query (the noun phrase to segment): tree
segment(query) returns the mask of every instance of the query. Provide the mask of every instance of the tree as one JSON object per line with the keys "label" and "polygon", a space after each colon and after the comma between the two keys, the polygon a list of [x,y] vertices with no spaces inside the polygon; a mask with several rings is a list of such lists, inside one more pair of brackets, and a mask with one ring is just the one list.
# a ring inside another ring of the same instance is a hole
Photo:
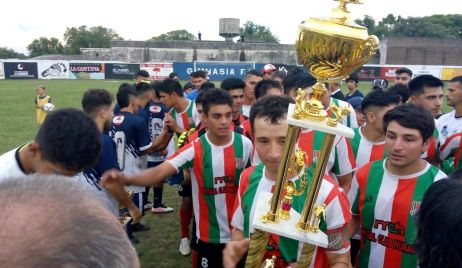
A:
{"label": "tree", "polygon": [[23,53],[19,53],[11,49],[3,47],[0,47],[0,59],[13,59],[11,58],[19,59],[23,59],[27,58]]}
{"label": "tree", "polygon": [[52,54],[62,54],[64,51],[64,47],[62,43],[56,38],[53,37],[49,39],[45,37],[41,37],[38,39],[34,39],[31,44],[28,45],[27,48],[30,52],[30,57],[36,57],[41,55]]}
{"label": "tree", "polygon": [[89,48],[93,47],[98,48],[107,48],[111,46],[111,40],[124,40],[116,32],[111,29],[100,26],[87,28],[86,24],[77,28],[73,27],[71,28],[66,28],[64,35],[64,40],[66,41],[65,50],[66,54],[80,54],[80,48]]}
{"label": "tree", "polygon": [[191,41],[196,40],[196,36],[184,29],[180,29],[182,30],[176,30],[165,33],[158,36],[152,37],[151,40],[156,41],[165,41],[178,40]]}
{"label": "tree", "polygon": [[256,39],[271,43],[279,43],[279,38],[276,36],[272,34],[271,30],[267,27],[262,25],[256,24],[251,21],[247,21],[240,29],[240,34],[245,38]]}
{"label": "tree", "polygon": [[426,17],[414,17],[404,18],[400,16],[396,17],[390,14],[376,24],[372,18],[367,16],[360,20],[356,20],[357,23],[368,28],[370,34],[376,35],[380,38],[393,37],[425,37],[448,38],[462,38],[462,15],[434,15]]}

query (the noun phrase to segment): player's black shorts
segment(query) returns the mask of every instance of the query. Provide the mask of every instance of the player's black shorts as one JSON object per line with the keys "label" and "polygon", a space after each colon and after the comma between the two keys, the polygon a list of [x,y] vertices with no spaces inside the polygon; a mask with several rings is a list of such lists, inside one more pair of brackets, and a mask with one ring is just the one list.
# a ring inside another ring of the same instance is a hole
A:
{"label": "player's black shorts", "polygon": [[192,188],[191,183],[184,184],[182,183],[180,184],[178,184],[178,192],[179,196],[186,197],[191,197],[192,195]]}
{"label": "player's black shorts", "polygon": [[197,266],[195,267],[206,268],[223,267],[223,263],[222,252],[226,245],[225,243],[221,244],[209,243],[198,240],[196,247],[197,255]]}

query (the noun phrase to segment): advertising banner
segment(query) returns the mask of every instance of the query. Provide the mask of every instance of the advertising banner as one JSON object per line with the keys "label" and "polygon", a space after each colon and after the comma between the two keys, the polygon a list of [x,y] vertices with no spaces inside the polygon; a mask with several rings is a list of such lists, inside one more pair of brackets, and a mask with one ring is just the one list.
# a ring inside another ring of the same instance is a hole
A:
{"label": "advertising banner", "polygon": [[140,69],[140,65],[138,64],[134,64],[114,63],[106,63],[105,66],[105,79],[116,79],[127,80],[131,80],[135,79],[136,74]]}
{"label": "advertising banner", "polygon": [[105,79],[104,65],[103,63],[89,62],[70,62],[70,79]]}
{"label": "advertising banner", "polygon": [[38,75],[37,62],[4,62],[4,70],[5,78],[8,79],[37,79]]}
{"label": "advertising banner", "polygon": [[433,76],[441,79],[441,74],[442,68],[437,66],[421,66],[415,65],[417,66],[409,66],[409,69],[411,69],[413,73],[413,77],[414,77],[422,75],[431,75]]}
{"label": "advertising banner", "polygon": [[385,66],[387,67],[382,67],[381,70],[380,74],[380,78],[385,79],[389,81],[394,81],[395,75],[396,68],[397,69],[401,67],[393,66]]}
{"label": "advertising banner", "polygon": [[190,74],[195,71],[200,70],[206,71],[210,81],[221,81],[229,77],[237,77],[243,79],[247,71],[255,68],[255,64],[252,62],[196,62],[192,63],[186,62],[178,62],[174,64],[174,71],[179,75],[180,79],[185,80],[190,80]]}
{"label": "advertising banner", "polygon": [[0,79],[5,79],[4,71],[3,62],[0,62]]}
{"label": "advertising banner", "polygon": [[141,64],[140,65],[140,70],[146,70],[149,74],[149,80],[161,80],[167,78],[170,73],[173,72],[173,63],[143,63]]}
{"label": "advertising banner", "polygon": [[462,68],[442,68],[442,75],[441,79],[445,81],[448,81],[452,79],[453,77],[458,76],[462,76]]}
{"label": "advertising banner", "polygon": [[357,70],[355,72],[358,76],[360,80],[369,80],[371,81],[375,79],[380,79],[381,77],[381,68],[379,67],[366,66],[362,66]]}
{"label": "advertising banner", "polygon": [[51,61],[46,60],[42,61],[38,61],[38,78],[41,79],[69,79],[69,62],[67,61]]}

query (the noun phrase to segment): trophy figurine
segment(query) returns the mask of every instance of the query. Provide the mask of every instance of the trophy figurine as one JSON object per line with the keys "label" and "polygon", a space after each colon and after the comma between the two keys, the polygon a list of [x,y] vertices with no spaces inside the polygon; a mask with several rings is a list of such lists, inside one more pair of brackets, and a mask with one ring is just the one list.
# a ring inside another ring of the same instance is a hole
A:
{"label": "trophy figurine", "polygon": [[[250,244],[245,267],[261,267],[270,232],[305,243],[298,261],[298,267],[308,267],[315,246],[327,247],[328,240],[326,234],[319,230],[319,224],[324,214],[325,205],[316,202],[323,177],[336,134],[350,138],[354,136],[353,130],[337,122],[350,113],[348,109],[342,109],[331,104],[329,108],[333,116],[329,118],[319,98],[328,93],[324,83],[337,82],[345,78],[355,70],[367,62],[378,48],[378,38],[374,36],[369,36],[366,28],[356,24],[352,20],[346,6],[350,3],[360,4],[359,0],[335,0],[340,3],[336,8],[332,9],[330,18],[326,19],[312,18],[302,22],[299,28],[299,33],[296,48],[299,60],[313,76],[317,79],[317,83],[313,86],[313,95],[310,100],[306,100],[304,91],[299,88],[295,106],[291,104],[287,115],[289,127],[287,133],[273,194],[264,192],[259,197],[253,221],[254,231],[251,236]],[[295,162],[299,162],[291,156],[304,154],[294,150],[300,132],[302,128],[324,132],[325,136],[309,187],[301,185],[301,189],[296,189],[294,185],[287,181],[289,173],[294,169],[299,171],[300,167],[293,168]],[[308,191],[300,214],[290,207],[292,195],[296,195],[303,191]]]}

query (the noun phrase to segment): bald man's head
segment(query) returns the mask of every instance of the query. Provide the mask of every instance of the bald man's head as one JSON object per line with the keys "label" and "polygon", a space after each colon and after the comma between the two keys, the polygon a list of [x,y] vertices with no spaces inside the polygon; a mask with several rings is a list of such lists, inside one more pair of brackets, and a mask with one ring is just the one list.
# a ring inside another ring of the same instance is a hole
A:
{"label": "bald man's head", "polygon": [[139,267],[137,255],[118,220],[102,205],[100,201],[87,190],[70,178],[51,175],[36,175],[18,178],[11,178],[0,182],[0,210],[3,215],[0,219],[0,239],[4,242],[0,243],[0,262],[7,267]]}

